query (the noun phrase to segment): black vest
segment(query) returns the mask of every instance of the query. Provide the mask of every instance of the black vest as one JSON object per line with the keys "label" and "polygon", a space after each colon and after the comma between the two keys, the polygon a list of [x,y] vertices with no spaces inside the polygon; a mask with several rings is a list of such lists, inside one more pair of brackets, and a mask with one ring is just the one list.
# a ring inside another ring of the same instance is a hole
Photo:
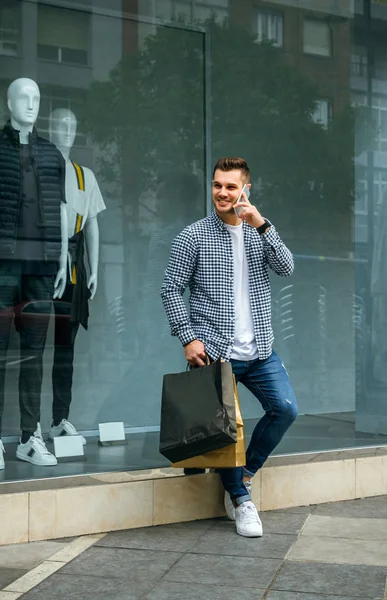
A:
{"label": "black vest", "polygon": [[[65,201],[65,160],[54,144],[38,136],[35,127],[29,137],[29,141],[34,170],[37,177],[45,253],[46,260],[59,260],[61,252],[61,203]],[[19,132],[8,122],[0,133],[0,258],[5,259],[12,258],[16,246],[18,222],[21,200],[21,169]]]}

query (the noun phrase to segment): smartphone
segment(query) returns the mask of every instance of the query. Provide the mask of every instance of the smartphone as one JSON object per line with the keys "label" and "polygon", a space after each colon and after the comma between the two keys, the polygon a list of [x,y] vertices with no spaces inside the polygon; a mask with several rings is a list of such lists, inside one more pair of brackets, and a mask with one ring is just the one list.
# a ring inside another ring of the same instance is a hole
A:
{"label": "smartphone", "polygon": [[248,199],[250,195],[250,189],[247,184],[245,184],[242,189],[237,201],[234,206],[234,211],[239,218],[240,214],[240,213],[243,209],[243,206],[242,208],[238,208],[237,204],[244,201],[242,194],[244,193]]}

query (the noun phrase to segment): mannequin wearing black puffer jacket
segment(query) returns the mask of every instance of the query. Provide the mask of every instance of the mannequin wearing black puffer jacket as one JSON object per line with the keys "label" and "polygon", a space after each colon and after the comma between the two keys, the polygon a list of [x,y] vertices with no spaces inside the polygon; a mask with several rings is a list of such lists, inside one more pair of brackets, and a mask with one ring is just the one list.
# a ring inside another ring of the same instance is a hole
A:
{"label": "mannequin wearing black puffer jacket", "polygon": [[[65,163],[63,157],[54,144],[38,136],[35,127],[29,137],[30,152],[38,186],[41,217],[42,221],[41,227],[45,261],[59,261],[61,250],[61,202],[65,202]],[[17,241],[18,217],[20,213],[22,180],[20,153],[19,133],[8,122],[0,133],[0,259],[13,259]]]}
{"label": "mannequin wearing black puffer jacket", "polygon": [[[20,370],[19,385],[22,444],[33,435],[40,420],[40,401],[43,372],[42,359],[55,289],[55,279],[63,256],[62,237],[62,205],[65,201],[65,164],[62,155],[52,143],[38,136],[35,127],[28,135],[28,144],[21,144],[18,131],[8,122],[0,132],[0,433],[3,408],[6,359],[11,324],[13,316],[20,336]],[[55,464],[56,460],[53,456],[49,462],[39,464]]]}

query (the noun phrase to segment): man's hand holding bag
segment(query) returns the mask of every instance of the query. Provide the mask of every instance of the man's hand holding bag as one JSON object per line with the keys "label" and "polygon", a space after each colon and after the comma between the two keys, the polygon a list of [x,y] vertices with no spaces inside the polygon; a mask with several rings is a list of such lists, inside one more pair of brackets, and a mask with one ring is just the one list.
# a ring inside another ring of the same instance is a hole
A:
{"label": "man's hand holding bag", "polygon": [[165,375],[163,382],[160,437],[160,453],[167,457],[177,467],[205,467],[241,466],[245,464],[245,454],[243,426],[231,363],[223,362],[219,359],[209,365],[182,373]]}

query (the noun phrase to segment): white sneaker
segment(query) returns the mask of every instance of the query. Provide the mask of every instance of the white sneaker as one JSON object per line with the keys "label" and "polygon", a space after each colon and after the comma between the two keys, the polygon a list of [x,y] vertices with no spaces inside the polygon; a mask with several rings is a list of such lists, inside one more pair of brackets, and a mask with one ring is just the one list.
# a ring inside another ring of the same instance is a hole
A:
{"label": "white sneaker", "polygon": [[[63,418],[58,426],[53,425],[50,429],[49,433],[49,437],[52,441],[55,437],[64,436],[75,436],[79,435],[76,429],[70,422]],[[86,446],[86,439],[82,436],[80,436],[82,440],[82,444]]]}
{"label": "white sneaker", "polygon": [[43,443],[43,437],[40,422],[39,424],[38,422],[36,432],[35,430],[34,435],[37,439],[38,437]]}
{"label": "white sneaker", "polygon": [[26,444],[19,443],[16,454],[18,459],[29,462],[35,465],[42,466],[50,466],[57,465],[57,460],[55,456],[48,451],[43,441],[39,438],[32,435]]}
{"label": "white sneaker", "polygon": [[255,506],[252,501],[246,501],[236,507],[236,530],[239,535],[246,537],[261,537],[263,534],[262,524]]}
{"label": "white sneaker", "polygon": [[[225,490],[224,503],[225,508],[228,518],[234,522],[236,518],[235,513],[235,507],[228,492],[226,491]],[[244,484],[247,490],[251,497],[252,485],[251,479],[250,481],[246,481]]]}
{"label": "white sneaker", "polygon": [[4,459],[5,449],[2,441],[0,438],[0,470],[2,470],[5,468],[5,464]]}

